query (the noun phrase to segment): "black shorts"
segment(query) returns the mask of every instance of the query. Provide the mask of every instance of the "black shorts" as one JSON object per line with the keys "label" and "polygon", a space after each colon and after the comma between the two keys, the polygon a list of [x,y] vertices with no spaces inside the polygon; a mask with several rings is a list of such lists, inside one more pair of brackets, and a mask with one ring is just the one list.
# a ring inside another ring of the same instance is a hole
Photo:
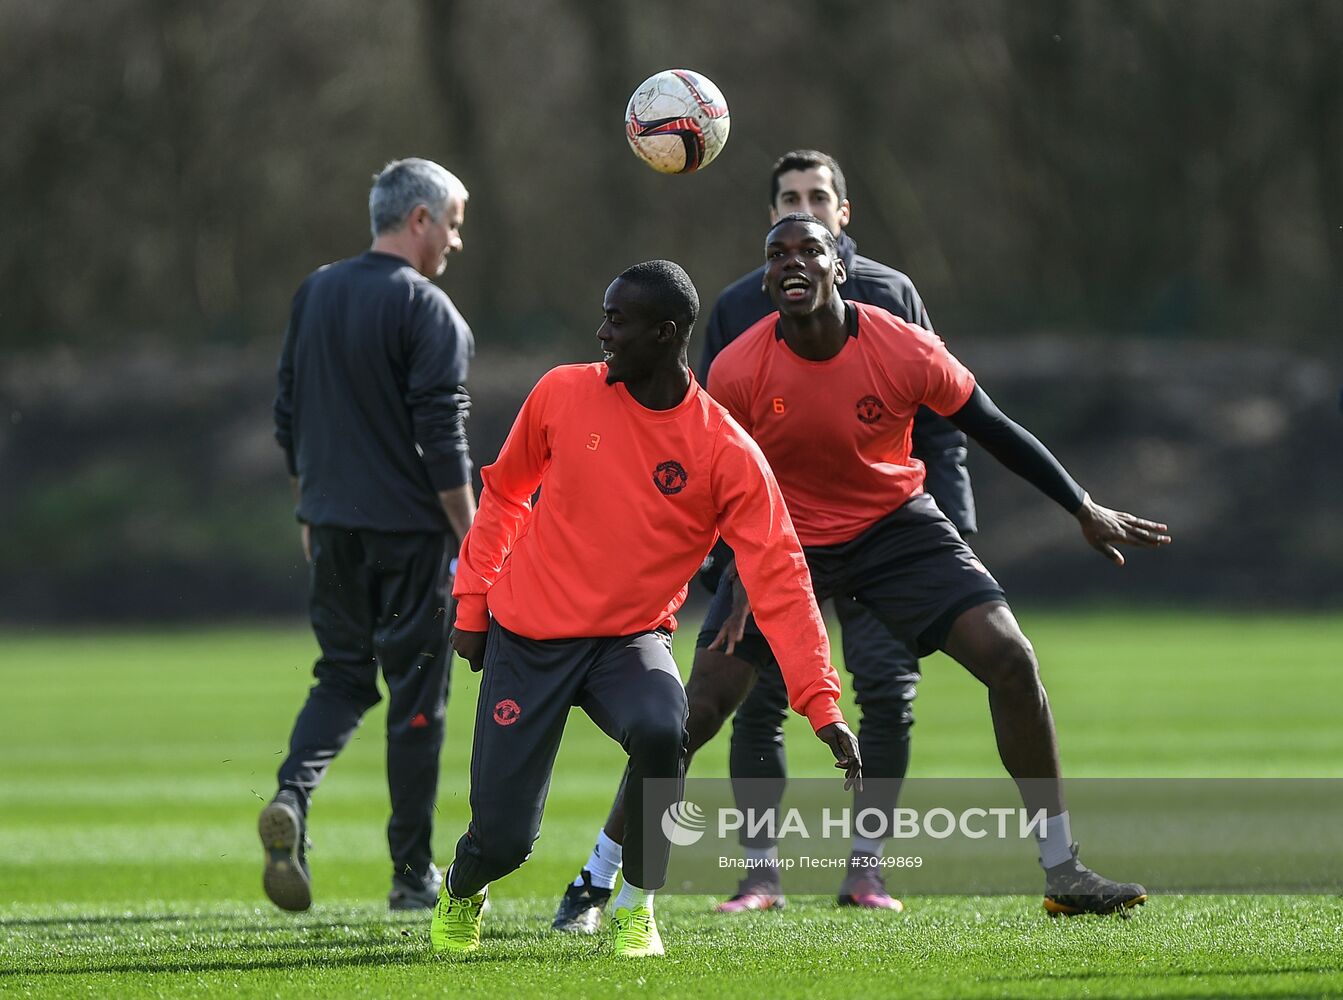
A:
{"label": "black shorts", "polygon": [[[895,637],[909,644],[921,657],[943,647],[955,618],[976,605],[1004,600],[1004,592],[928,493],[912,498],[851,541],[835,545],[806,547],[805,552],[817,600],[853,598],[873,613]],[[731,611],[731,587],[719,586],[697,639],[700,649],[709,646]],[[760,666],[774,659],[752,616],[735,654]]]}

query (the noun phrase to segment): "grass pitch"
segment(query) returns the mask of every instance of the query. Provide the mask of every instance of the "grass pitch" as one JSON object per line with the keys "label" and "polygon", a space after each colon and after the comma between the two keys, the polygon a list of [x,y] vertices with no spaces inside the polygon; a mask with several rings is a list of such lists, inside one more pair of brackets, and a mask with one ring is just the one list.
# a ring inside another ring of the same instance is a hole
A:
{"label": "grass pitch", "polygon": [[[261,852],[253,829],[306,687],[315,646],[304,627],[258,629],[3,635],[0,645],[0,995],[61,996],[597,996],[648,992],[663,997],[898,996],[902,997],[1243,996],[1343,996],[1343,901],[1338,897],[1156,897],[1133,918],[1047,920],[1035,897],[907,897],[905,915],[841,912],[826,898],[792,897],[789,911],[728,919],[709,915],[707,898],[663,896],[657,902],[667,959],[619,963],[604,939],[553,937],[546,928],[560,889],[586,855],[620,773],[620,751],[576,712],[559,758],[541,839],[528,866],[495,886],[482,952],[468,960],[430,961],[425,916],[387,914],[382,716],[377,709],[328,777],[311,814],[315,908],[298,917],[273,910],[260,891]],[[1343,621],[1325,618],[1118,614],[1026,614],[1020,617],[1038,650],[1058,721],[1066,772],[1073,776],[1343,776],[1342,677]],[[926,662],[914,742],[915,776],[999,775],[982,689],[959,668],[941,657]],[[466,820],[466,778],[476,678],[460,665],[454,678],[436,847],[445,858]],[[796,718],[789,723],[790,769],[796,775],[830,773],[826,751]],[[697,776],[725,774],[727,741],[722,737],[696,760]],[[684,629],[679,652],[687,665],[691,630]],[[1085,816],[1074,825],[1086,842]]]}

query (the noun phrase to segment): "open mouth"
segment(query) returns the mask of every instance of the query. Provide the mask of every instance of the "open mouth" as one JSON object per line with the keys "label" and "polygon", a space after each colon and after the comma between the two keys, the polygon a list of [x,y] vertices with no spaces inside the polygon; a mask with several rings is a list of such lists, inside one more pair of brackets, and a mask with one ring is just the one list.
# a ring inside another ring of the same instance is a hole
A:
{"label": "open mouth", "polygon": [[796,301],[805,298],[810,288],[810,282],[803,276],[791,276],[784,279],[780,285],[780,289],[785,299]]}

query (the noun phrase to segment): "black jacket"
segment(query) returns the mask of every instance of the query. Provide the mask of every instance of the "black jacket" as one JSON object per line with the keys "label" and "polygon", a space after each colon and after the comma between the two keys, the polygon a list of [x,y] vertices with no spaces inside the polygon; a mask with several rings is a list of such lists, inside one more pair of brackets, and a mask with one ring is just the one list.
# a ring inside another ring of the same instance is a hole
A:
{"label": "black jacket", "polygon": [[[924,406],[916,416],[912,434],[913,456],[924,462],[926,469],[926,489],[964,536],[976,531],[975,505],[966,460],[966,436],[952,424]],[[874,260],[856,254],[856,243],[843,231],[837,242],[849,276],[839,288],[844,299],[880,306],[901,319],[931,330],[932,326],[923,303],[911,280],[904,274]],[[697,374],[701,384],[707,384],[708,367],[727,344],[775,309],[762,285],[764,266],[729,285],[720,295],[710,315],[705,335],[705,344]]]}
{"label": "black jacket", "polygon": [[443,531],[449,527],[436,492],[470,483],[472,469],[464,425],[470,403],[464,384],[474,347],[471,331],[446,294],[398,256],[372,251],[323,267],[308,277],[295,295],[280,361],[274,415],[277,439],[300,486],[299,520],[318,525],[386,531]]}

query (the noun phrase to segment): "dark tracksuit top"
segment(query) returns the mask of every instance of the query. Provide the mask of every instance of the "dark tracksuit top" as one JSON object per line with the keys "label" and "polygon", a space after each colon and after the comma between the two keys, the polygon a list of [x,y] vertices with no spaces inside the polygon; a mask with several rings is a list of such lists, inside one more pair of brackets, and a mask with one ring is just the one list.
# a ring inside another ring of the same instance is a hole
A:
{"label": "dark tracksuit top", "polygon": [[300,486],[299,519],[312,525],[391,532],[443,532],[449,527],[437,493],[470,483],[472,470],[464,424],[471,403],[464,385],[474,348],[472,332],[447,295],[399,256],[372,251],[320,268],[304,281],[294,298],[280,362],[274,412],[277,439]]}
{"label": "dark tracksuit top", "polygon": [[[925,464],[927,488],[942,510],[964,536],[976,531],[976,515],[969,474],[965,466],[967,437],[947,420],[924,406],[919,411],[913,427],[913,455]],[[909,276],[856,252],[856,243],[842,231],[837,243],[849,277],[838,289],[844,300],[879,306],[898,318],[928,330],[933,329],[923,302]],[[708,371],[714,359],[730,343],[765,316],[777,310],[762,287],[763,266],[730,284],[720,295],[710,315],[697,376],[702,385],[708,385]]]}

